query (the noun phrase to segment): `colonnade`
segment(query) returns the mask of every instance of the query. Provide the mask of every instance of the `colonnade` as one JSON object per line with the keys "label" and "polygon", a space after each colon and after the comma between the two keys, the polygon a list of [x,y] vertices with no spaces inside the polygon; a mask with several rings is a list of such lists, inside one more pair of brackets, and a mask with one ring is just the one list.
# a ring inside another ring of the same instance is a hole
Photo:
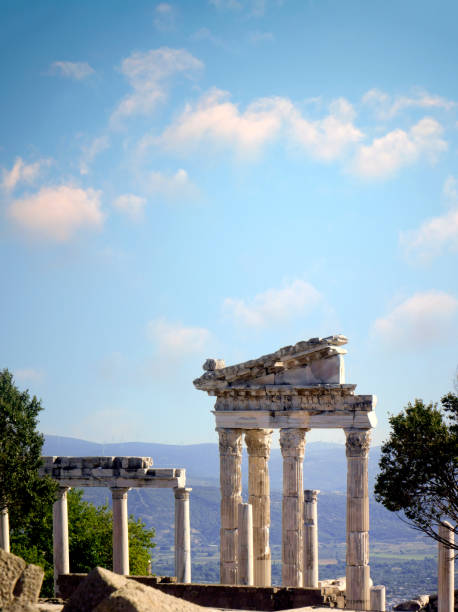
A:
{"label": "colonnade", "polygon": [[[175,501],[175,571],[178,582],[191,583],[190,515],[189,508],[189,496],[191,489],[184,487],[175,487],[174,491]],[[128,509],[127,504],[129,487],[111,487],[112,498],[113,526],[112,536],[113,540],[113,572],[123,575],[129,575]],[[68,525],[67,493],[70,487],[60,486],[57,495],[53,508],[53,541],[55,594],[59,593],[57,581],[59,575],[70,573],[70,567]]]}
{"label": "colonnade", "polygon": [[[241,468],[242,460],[242,439],[244,435],[247,448],[249,468],[248,491],[249,502],[253,508],[253,556],[254,586],[271,586],[271,557],[269,541],[270,519],[270,490],[268,463],[273,429],[250,429],[218,427],[220,456],[221,510],[221,557],[220,566],[221,582],[225,584],[238,584],[240,578],[238,570],[238,512],[242,490]],[[282,581],[285,586],[316,586],[317,575],[316,498],[318,491],[306,491],[307,498],[304,504],[303,475],[303,465],[307,428],[280,428],[280,446],[283,459],[282,544]],[[347,475],[347,554],[346,558],[347,598],[347,607],[358,610],[370,609],[369,537],[368,454],[370,442],[370,429],[344,429],[346,436]]]}

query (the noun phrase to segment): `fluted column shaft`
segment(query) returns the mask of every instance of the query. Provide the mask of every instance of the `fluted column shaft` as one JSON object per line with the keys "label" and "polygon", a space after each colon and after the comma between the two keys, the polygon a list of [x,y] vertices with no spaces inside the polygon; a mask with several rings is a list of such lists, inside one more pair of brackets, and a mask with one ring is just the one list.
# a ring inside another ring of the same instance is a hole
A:
{"label": "fluted column shaft", "polygon": [[[439,541],[438,548],[438,612],[453,612],[454,608],[454,551]],[[445,521],[439,526],[439,536],[453,546],[454,542],[454,534],[452,525]]]}
{"label": "fluted column shaft", "polygon": [[56,500],[53,505],[53,552],[54,574],[54,592],[57,597],[59,593],[57,581],[59,575],[64,574],[68,574],[70,570],[69,561],[68,517],[67,494],[69,488],[65,487],[59,487],[56,496]]}
{"label": "fluted column shaft", "polygon": [[9,518],[8,509],[4,508],[0,513],[0,548],[7,552],[10,552],[9,523]]}
{"label": "fluted column shaft", "polygon": [[249,468],[249,479],[248,484],[249,502],[252,506],[253,512],[253,544],[254,586],[271,586],[271,555],[269,539],[270,527],[270,487],[268,463],[270,452],[272,429],[245,430],[245,440],[248,452]]}
{"label": "fluted column shaft", "polygon": [[251,503],[239,503],[238,528],[238,584],[243,585],[252,586],[254,573],[253,570],[253,516]]}
{"label": "fluted column shaft", "polygon": [[318,535],[317,512],[317,496],[320,490],[304,490],[304,531],[303,535],[304,543],[303,564],[304,562],[303,582],[303,586],[317,588],[318,586]]}
{"label": "fluted column shaft", "polygon": [[282,512],[282,586],[295,586],[299,587],[303,585],[302,563],[303,553],[303,463],[305,447],[305,437],[306,429],[293,428],[280,430],[280,443],[283,460],[283,489]]}
{"label": "fluted column shaft", "polygon": [[368,462],[368,456],[370,444],[370,430],[362,430],[350,429],[345,431],[346,439],[347,473],[347,514],[346,518],[347,540],[346,569],[346,607],[356,610],[368,610],[370,606],[369,530]]}
{"label": "fluted column shaft", "polygon": [[128,513],[127,506],[128,488],[111,488],[112,496],[113,524],[113,572],[123,575],[129,575],[129,553],[128,530]]}
{"label": "fluted column shaft", "polygon": [[191,583],[191,548],[190,525],[190,514],[189,501],[191,488],[174,488],[175,502],[175,572],[178,582],[187,583]]}
{"label": "fluted column shaft", "polygon": [[217,428],[219,436],[220,468],[221,505],[220,542],[220,580],[222,584],[238,584],[238,565],[237,561],[238,539],[238,506],[242,501],[241,494],[242,430],[234,428]]}

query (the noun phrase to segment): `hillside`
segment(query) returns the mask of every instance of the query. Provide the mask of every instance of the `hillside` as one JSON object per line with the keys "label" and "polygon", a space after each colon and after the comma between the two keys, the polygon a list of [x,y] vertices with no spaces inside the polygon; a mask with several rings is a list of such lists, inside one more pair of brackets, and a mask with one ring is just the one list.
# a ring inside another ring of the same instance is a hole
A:
{"label": "hillside", "polygon": [[[175,445],[136,442],[101,444],[70,438],[46,435],[43,450],[43,455],[125,455],[152,456],[155,467],[185,467],[190,485],[203,484],[218,486],[219,478],[219,456],[217,444]],[[346,491],[346,461],[344,444],[313,442],[306,445],[304,465],[304,488],[317,489],[324,491]],[[272,448],[269,464],[272,491],[280,491],[282,487],[282,460],[280,448]],[[380,453],[380,447],[373,447],[370,452],[369,465],[369,476],[371,489],[377,469]],[[247,483],[247,460],[246,451],[244,447],[243,464],[243,480]]]}

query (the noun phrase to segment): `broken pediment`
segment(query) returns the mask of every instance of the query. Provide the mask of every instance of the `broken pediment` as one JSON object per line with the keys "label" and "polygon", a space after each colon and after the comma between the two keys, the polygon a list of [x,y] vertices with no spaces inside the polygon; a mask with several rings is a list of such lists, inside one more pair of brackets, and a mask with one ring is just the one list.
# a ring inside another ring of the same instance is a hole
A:
{"label": "broken pediment", "polygon": [[242,363],[226,367],[224,360],[220,359],[207,359],[203,366],[205,373],[193,382],[197,389],[209,392],[242,385],[246,387],[266,385],[289,385],[344,384],[345,376],[343,356],[347,351],[341,347],[348,342],[344,335],[335,335],[324,338],[312,338],[306,341],[301,341],[291,346],[285,346],[274,352]]}

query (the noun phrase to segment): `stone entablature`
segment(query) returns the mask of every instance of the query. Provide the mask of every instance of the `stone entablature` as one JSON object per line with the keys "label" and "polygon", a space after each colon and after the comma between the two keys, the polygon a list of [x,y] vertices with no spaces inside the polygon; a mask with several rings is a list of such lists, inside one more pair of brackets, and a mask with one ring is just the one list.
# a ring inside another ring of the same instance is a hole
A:
{"label": "stone entablature", "polygon": [[292,346],[283,347],[272,353],[238,364],[226,367],[223,359],[208,359],[202,368],[207,372],[193,382],[197,389],[206,391],[211,395],[216,395],[218,391],[228,388],[237,386],[241,383],[246,382],[250,385],[279,385],[283,384],[306,385],[322,382],[343,383],[345,375],[342,356],[348,352],[340,347],[347,342],[347,337],[340,335],[335,335],[324,338],[312,338],[307,341],[301,341]]}
{"label": "stone entablature", "polygon": [[186,486],[186,473],[184,468],[152,468],[153,460],[149,457],[82,457],[60,456],[42,457],[44,463],[40,471],[40,475],[47,475],[58,481],[61,486],[74,487],[142,488],[146,487],[159,488],[180,488]]}

